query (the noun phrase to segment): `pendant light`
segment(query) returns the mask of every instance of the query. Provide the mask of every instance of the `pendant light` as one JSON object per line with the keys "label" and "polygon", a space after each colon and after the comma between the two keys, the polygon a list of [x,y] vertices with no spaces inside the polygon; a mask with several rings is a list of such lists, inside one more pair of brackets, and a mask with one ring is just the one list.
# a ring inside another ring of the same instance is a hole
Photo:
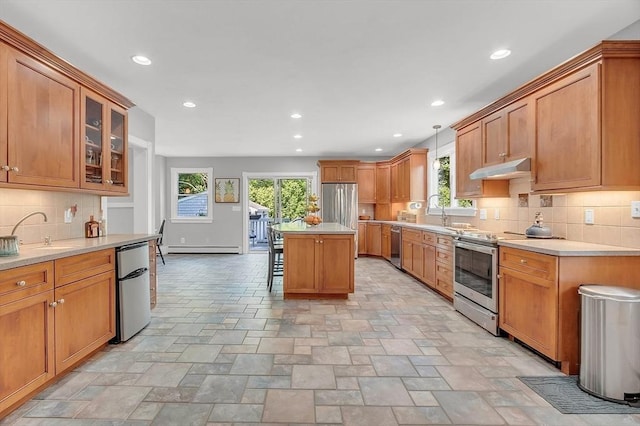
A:
{"label": "pendant light", "polygon": [[438,131],[441,127],[441,125],[434,125],[433,128],[436,131],[435,136],[435,143],[436,147],[435,152],[435,159],[432,164],[433,169],[435,170],[439,170],[441,165],[439,160],[438,153]]}

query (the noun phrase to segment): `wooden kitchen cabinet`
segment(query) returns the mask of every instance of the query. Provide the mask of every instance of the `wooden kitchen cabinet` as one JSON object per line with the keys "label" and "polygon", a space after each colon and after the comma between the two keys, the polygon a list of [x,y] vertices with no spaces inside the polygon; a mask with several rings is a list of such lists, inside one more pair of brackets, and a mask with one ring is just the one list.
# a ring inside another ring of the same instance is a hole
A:
{"label": "wooden kitchen cabinet", "polygon": [[387,224],[382,224],[381,229],[381,255],[384,259],[389,260],[391,259],[391,225]]}
{"label": "wooden kitchen cabinet", "polygon": [[394,203],[426,200],[427,188],[427,171],[426,167],[427,149],[411,149],[402,153],[390,160],[391,192],[391,201]]}
{"label": "wooden kitchen cabinet", "polygon": [[499,259],[500,267],[499,284],[500,328],[514,337],[558,363],[564,374],[578,374],[580,370],[580,299],[577,288],[582,284],[594,284],[620,286],[640,290],[640,256],[552,256],[514,248],[501,246],[499,250]]}
{"label": "wooden kitchen cabinet", "polygon": [[357,183],[357,170],[360,162],[355,160],[319,160],[318,164],[321,174],[321,183]]}
{"label": "wooden kitchen cabinet", "polygon": [[55,260],[55,345],[56,375],[72,367],[87,356],[108,342],[115,334],[115,249],[108,249]]}
{"label": "wooden kitchen cabinet", "polygon": [[283,286],[285,298],[298,297],[334,297],[347,298],[349,293],[354,292],[354,238],[352,234],[306,234],[284,233],[284,277]]}
{"label": "wooden kitchen cabinet", "polygon": [[363,255],[367,254],[367,222],[358,222],[358,231],[357,235],[358,235],[357,241],[358,253],[359,255]]}
{"label": "wooden kitchen cabinet", "polygon": [[4,373],[0,375],[0,418],[10,408],[35,391],[55,376],[54,353],[54,309],[50,305],[54,300],[54,285],[53,262],[45,262],[0,272],[0,334],[2,341],[0,348],[0,364]]}
{"label": "wooden kitchen cabinet", "polygon": [[553,256],[505,248],[500,248],[499,302],[499,324],[500,328],[552,359],[558,359],[557,347],[558,313],[557,258]]}
{"label": "wooden kitchen cabinet", "polygon": [[436,234],[422,230],[422,253],[423,257],[422,262],[422,267],[423,265],[421,280],[431,288],[436,288]]}
{"label": "wooden kitchen cabinet", "polygon": [[21,185],[67,188],[79,188],[78,125],[79,97],[80,87],[76,82],[27,55],[0,42],[0,55],[2,70],[6,72],[5,76],[0,78],[0,92],[4,92],[6,106],[0,107],[0,130],[2,134],[0,142],[2,164],[0,164],[0,181]]}
{"label": "wooden kitchen cabinet", "polygon": [[385,161],[376,163],[376,198],[374,210],[374,218],[378,220],[392,220],[391,191],[390,184],[391,186],[391,171],[389,162]]}
{"label": "wooden kitchen cabinet", "polygon": [[80,187],[101,191],[120,192],[126,193],[128,189],[128,176],[127,113],[124,109],[109,101],[105,98],[87,89],[82,88],[81,112],[80,119],[83,137],[81,154],[83,174]]}
{"label": "wooden kitchen cabinet", "polygon": [[445,235],[436,234],[436,248],[435,252],[436,260],[435,269],[436,267],[435,289],[450,300],[453,300],[453,262],[454,258],[453,247],[453,238]]}
{"label": "wooden kitchen cabinet", "polygon": [[403,227],[401,231],[402,235],[401,265],[404,270],[418,279],[421,280],[423,275],[423,258],[422,235],[422,231]]}
{"label": "wooden kitchen cabinet", "polygon": [[482,119],[481,123],[482,129],[482,165],[487,166],[522,158],[531,157],[531,147],[534,143],[535,133],[535,120],[534,109],[530,104],[530,98],[525,98],[524,100],[516,102]]}
{"label": "wooden kitchen cabinet", "polygon": [[483,144],[482,133],[482,123],[479,121],[457,131],[456,136],[456,198],[499,197],[509,197],[509,180],[471,180],[469,176],[472,172],[483,166],[482,161]]}
{"label": "wooden kitchen cabinet", "polygon": [[360,163],[357,168],[358,198],[358,203],[367,203],[372,204],[376,202],[376,167],[375,163]]}
{"label": "wooden kitchen cabinet", "polygon": [[381,233],[382,229],[380,223],[373,223],[369,222],[371,223],[367,223],[366,236],[366,254],[374,256],[381,256],[382,254],[381,241],[382,237]]}
{"label": "wooden kitchen cabinet", "polygon": [[[110,195],[123,195],[127,193],[127,165],[126,150],[127,122],[126,109],[134,105],[131,101],[71,65],[31,39],[4,23],[0,21],[0,184],[5,187],[29,189],[56,189],[74,192],[79,191]],[[84,92],[89,92],[108,101],[108,111],[102,114],[107,118],[90,118],[86,113]],[[101,136],[101,141],[94,140],[96,131],[90,131],[82,123],[99,121],[97,128],[109,124],[112,128]],[[87,166],[87,138],[97,144],[92,153],[92,167]],[[112,153],[117,155],[121,149],[122,160],[119,165],[111,162]],[[113,181],[107,185],[96,185],[99,178],[102,182]]]}

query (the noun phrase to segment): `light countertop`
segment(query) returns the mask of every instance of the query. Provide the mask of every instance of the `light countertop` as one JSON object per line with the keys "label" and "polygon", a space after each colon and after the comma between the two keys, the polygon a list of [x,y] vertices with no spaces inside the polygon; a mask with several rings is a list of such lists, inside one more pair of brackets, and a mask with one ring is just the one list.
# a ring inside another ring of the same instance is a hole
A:
{"label": "light countertop", "polygon": [[338,223],[322,223],[318,225],[310,226],[303,222],[299,223],[285,223],[273,225],[273,229],[284,234],[290,233],[303,234],[305,233],[310,234],[355,234],[357,231]]}
{"label": "light countertop", "polygon": [[0,270],[5,270],[13,268],[57,259],[125,245],[140,242],[152,240],[156,239],[160,235],[152,234],[115,234],[96,238],[80,238],[61,240],[55,240],[48,246],[42,243],[21,245],[19,248],[19,254],[15,256],[0,257]]}
{"label": "light countertop", "polygon": [[640,256],[640,249],[622,247],[582,242],[554,239],[526,239],[524,240],[508,240],[499,242],[500,246],[508,247],[557,256]]}

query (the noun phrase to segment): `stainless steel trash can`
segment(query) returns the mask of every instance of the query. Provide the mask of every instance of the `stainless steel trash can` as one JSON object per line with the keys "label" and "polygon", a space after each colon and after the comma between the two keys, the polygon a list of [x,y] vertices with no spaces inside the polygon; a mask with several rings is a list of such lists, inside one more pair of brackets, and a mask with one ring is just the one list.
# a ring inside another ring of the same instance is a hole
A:
{"label": "stainless steel trash can", "polygon": [[581,296],[581,361],[579,381],[580,388],[596,396],[615,402],[637,404],[640,400],[640,291],[628,288],[600,285],[581,285],[577,291]]}

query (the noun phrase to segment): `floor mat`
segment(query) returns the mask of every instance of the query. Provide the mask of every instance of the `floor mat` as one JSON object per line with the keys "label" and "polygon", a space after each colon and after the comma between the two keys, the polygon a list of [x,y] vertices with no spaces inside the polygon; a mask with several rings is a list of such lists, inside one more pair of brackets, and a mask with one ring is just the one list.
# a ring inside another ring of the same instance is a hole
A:
{"label": "floor mat", "polygon": [[524,383],[563,414],[636,414],[640,413],[640,408],[633,407],[604,400],[596,397],[585,392],[578,387],[578,376],[551,376],[529,377],[517,377]]}

